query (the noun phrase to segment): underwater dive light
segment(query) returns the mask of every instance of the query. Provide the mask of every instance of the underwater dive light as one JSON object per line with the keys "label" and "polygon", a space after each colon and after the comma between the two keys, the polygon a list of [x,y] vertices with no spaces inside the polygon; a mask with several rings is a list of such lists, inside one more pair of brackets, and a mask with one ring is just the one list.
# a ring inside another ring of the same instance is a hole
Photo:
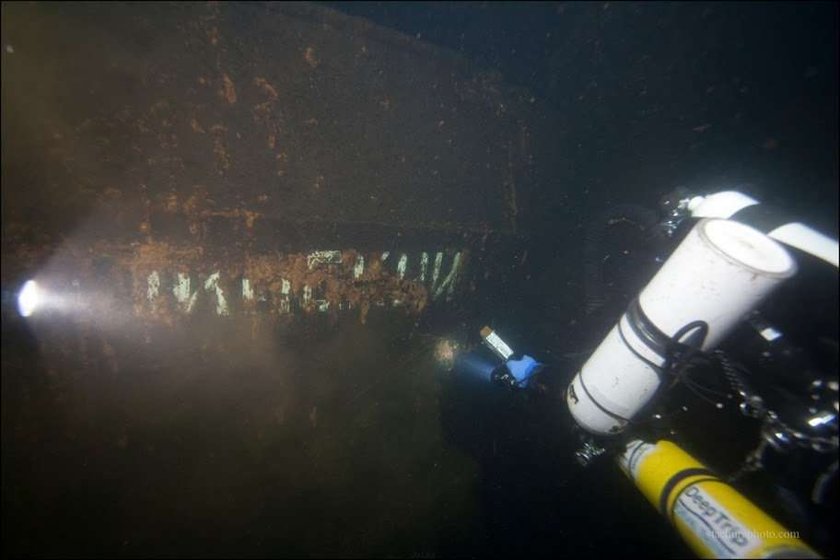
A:
{"label": "underwater dive light", "polygon": [[526,387],[532,376],[540,370],[543,365],[530,356],[524,355],[518,359],[514,359],[514,352],[504,340],[489,327],[485,326],[481,330],[482,342],[504,362],[491,371],[488,380],[514,388]]}
{"label": "underwater dive light", "polygon": [[18,295],[17,301],[19,314],[23,317],[29,317],[34,313],[43,302],[43,293],[41,289],[35,281],[30,279],[23,286]]}

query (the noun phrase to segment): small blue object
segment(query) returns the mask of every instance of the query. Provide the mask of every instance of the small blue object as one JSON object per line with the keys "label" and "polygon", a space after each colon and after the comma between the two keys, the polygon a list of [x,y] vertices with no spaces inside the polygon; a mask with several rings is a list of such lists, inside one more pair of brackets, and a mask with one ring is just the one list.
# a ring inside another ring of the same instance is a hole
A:
{"label": "small blue object", "polygon": [[506,362],[506,366],[517,382],[517,385],[522,386],[526,385],[530,377],[543,365],[528,355],[524,355],[521,359],[517,360],[511,359]]}

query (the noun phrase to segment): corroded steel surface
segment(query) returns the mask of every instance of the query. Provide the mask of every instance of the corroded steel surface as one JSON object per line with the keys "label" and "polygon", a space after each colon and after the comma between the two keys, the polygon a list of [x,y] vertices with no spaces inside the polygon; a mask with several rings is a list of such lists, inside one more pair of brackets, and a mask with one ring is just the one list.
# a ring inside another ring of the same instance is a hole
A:
{"label": "corroded steel surface", "polygon": [[[3,291],[2,402],[4,551],[12,555],[244,555],[274,556],[411,555],[414,543],[393,549],[393,538],[431,524],[449,531],[450,515],[469,515],[475,465],[444,441],[442,373],[434,359],[443,323],[461,326],[483,290],[517,274],[524,259],[512,259],[531,181],[529,99],[504,91],[496,77],[475,72],[455,55],[316,6],[296,4],[184,3],[2,4],[2,273]],[[34,277],[51,304],[23,319],[9,303],[24,280]],[[432,542],[434,531],[420,530],[416,542]]]}
{"label": "corroded steel surface", "polygon": [[[86,275],[128,294],[138,315],[165,319],[197,298],[217,307],[218,315],[255,310],[279,315],[295,311],[357,310],[362,320],[371,306],[400,307],[417,314],[431,302],[451,300],[463,286],[467,255],[491,235],[515,233],[531,183],[530,98],[504,89],[497,77],[475,71],[456,55],[321,7],[302,4],[108,4],[86,5],[3,5],[3,230],[4,284],[50,269],[78,285]],[[335,262],[313,265],[306,258],[317,251],[341,251]]]}
{"label": "corroded steel surface", "polygon": [[[258,314],[280,318],[302,313],[333,314],[344,311],[355,311],[363,324],[372,307],[404,310],[407,314],[418,315],[432,302],[452,302],[467,259],[465,250],[449,254],[445,252],[396,253],[386,252],[362,253],[352,249],[280,254],[237,254],[225,251],[206,252],[200,247],[151,242],[122,245],[109,242],[98,242],[91,244],[66,244],[47,259],[34,278],[60,302],[76,302],[64,310],[93,315],[131,310],[136,317],[172,324],[176,321],[193,315],[221,317]],[[106,308],[96,307],[103,299],[113,302]]]}

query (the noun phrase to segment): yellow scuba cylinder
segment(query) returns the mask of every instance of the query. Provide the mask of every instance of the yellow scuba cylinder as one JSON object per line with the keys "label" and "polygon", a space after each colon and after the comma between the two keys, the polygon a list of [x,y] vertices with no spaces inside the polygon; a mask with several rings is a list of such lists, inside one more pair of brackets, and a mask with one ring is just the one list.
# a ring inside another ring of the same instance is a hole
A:
{"label": "yellow scuba cylinder", "polygon": [[730,486],[721,480],[702,464],[672,442],[660,441],[654,444],[636,440],[628,444],[619,460],[620,466],[652,504],[667,517],[690,547],[702,558],[819,558],[818,554],[799,539],[798,532],[787,530]]}

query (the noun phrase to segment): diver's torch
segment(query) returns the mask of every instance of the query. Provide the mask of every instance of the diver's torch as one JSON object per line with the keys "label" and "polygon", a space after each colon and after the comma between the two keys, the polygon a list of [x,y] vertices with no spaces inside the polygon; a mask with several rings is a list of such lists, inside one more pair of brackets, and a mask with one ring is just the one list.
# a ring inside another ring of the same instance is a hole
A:
{"label": "diver's torch", "polygon": [[483,344],[499,357],[503,362],[489,373],[489,381],[512,388],[525,388],[534,374],[542,368],[542,364],[530,356],[524,355],[519,359],[514,358],[514,352],[508,344],[493,330],[488,326],[484,326],[480,332]]}
{"label": "diver's torch", "polygon": [[484,344],[504,361],[507,361],[514,353],[508,344],[492,330],[489,326],[486,326],[481,329],[480,333]]}

